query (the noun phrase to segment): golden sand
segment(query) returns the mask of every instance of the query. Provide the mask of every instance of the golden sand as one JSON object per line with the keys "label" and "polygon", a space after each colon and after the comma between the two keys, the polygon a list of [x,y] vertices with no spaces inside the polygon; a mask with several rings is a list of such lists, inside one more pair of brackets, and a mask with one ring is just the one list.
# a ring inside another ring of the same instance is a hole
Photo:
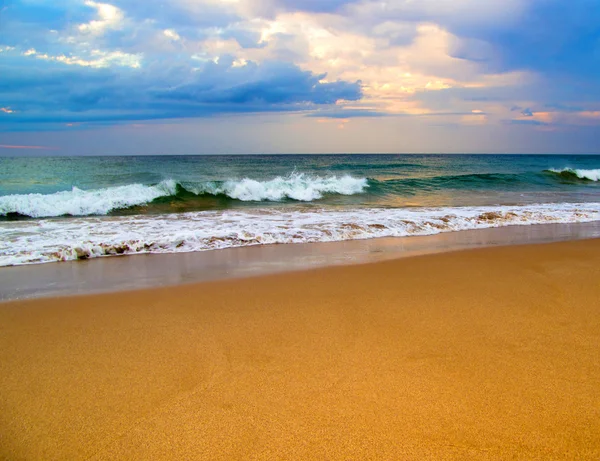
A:
{"label": "golden sand", "polygon": [[600,239],[574,242],[465,251],[377,263],[125,293],[5,303],[0,305],[0,458],[9,460],[92,459],[311,460],[340,459],[600,459]]}

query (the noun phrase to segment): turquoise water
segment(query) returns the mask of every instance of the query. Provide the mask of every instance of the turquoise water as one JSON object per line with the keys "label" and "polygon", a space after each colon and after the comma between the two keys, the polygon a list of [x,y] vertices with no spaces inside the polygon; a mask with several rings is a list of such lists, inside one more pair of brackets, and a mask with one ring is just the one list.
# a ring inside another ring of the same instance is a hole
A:
{"label": "turquoise water", "polygon": [[[289,206],[311,203],[321,206],[449,206],[596,201],[600,190],[596,175],[600,174],[600,156],[434,155],[282,155],[278,156],[178,156],[144,157],[40,158],[0,158],[0,195],[51,194],[62,191],[70,192],[75,187],[83,191],[105,189],[108,197],[111,188],[134,185],[155,186],[169,179],[177,183],[176,190],[149,201],[142,194],[137,204],[134,199],[131,206],[115,207],[105,211],[114,214],[222,209],[243,206],[259,207],[272,205]],[[349,186],[331,184],[331,190],[325,189],[321,196],[301,194],[312,188],[314,180],[331,178],[331,183],[346,177],[366,180],[366,186],[356,192]],[[243,197],[219,188],[228,182],[239,184],[244,178],[260,182]],[[11,209],[5,200],[0,207],[0,215],[27,216],[33,214],[19,208]],[[561,174],[550,171],[567,169],[591,171],[588,178],[566,171]],[[70,214],[80,215],[75,208]]]}
{"label": "turquoise water", "polygon": [[171,156],[147,157],[0,158],[0,265],[149,252],[197,251],[255,244],[342,240],[388,236],[418,235],[482,227],[545,222],[576,222],[600,219],[600,156],[504,155],[273,155],[267,156]]}

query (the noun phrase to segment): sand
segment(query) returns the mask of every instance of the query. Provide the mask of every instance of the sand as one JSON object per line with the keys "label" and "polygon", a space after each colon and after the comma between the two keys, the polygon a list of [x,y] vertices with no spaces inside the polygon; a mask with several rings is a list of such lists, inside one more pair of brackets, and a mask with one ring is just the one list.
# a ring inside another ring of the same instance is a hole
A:
{"label": "sand", "polygon": [[483,249],[423,256],[384,262],[132,292],[0,303],[0,459],[32,459],[170,459],[243,460],[262,459],[408,459],[600,459],[600,239],[574,242]]}

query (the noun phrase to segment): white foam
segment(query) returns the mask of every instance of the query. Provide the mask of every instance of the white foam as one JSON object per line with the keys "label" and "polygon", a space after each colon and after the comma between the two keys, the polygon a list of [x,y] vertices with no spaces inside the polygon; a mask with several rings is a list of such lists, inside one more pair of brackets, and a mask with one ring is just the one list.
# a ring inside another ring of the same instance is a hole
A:
{"label": "white foam", "polygon": [[396,237],[514,225],[525,225],[545,223],[574,223],[600,220],[600,203],[562,204],[484,207],[369,209],[263,209],[215,211],[149,216],[94,217],[66,218],[8,222],[0,222],[0,266],[78,259],[121,254],[190,252],[261,244],[322,242],[383,237]]}
{"label": "white foam", "polygon": [[6,215],[10,213],[18,213],[22,215],[33,217],[53,217],[67,215],[75,216],[96,215],[103,215],[113,210],[127,208],[132,206],[145,204],[157,198],[175,194],[177,185],[175,181],[168,180],[154,186],[148,186],[137,184],[85,191],[73,186],[72,191],[64,191],[51,194],[32,194],[0,196],[0,215]]}
{"label": "white foam", "polygon": [[243,201],[279,201],[287,198],[299,201],[309,201],[318,200],[328,193],[332,194],[349,195],[362,193],[368,186],[367,178],[354,178],[347,175],[340,177],[335,176],[323,177],[313,176],[302,173],[292,173],[284,177],[279,176],[273,179],[265,181],[259,181],[246,178],[238,181],[234,180],[229,180],[220,185],[213,183],[206,183],[191,189],[195,194],[207,193],[215,195],[223,194],[231,198]]}
{"label": "white foam", "polygon": [[555,173],[559,173],[567,172],[571,173],[575,175],[581,179],[585,179],[593,181],[600,181],[600,169],[570,169],[572,168],[555,169],[553,168],[549,170]]}
{"label": "white foam", "polygon": [[[111,211],[146,204],[160,197],[175,195],[178,183],[172,180],[166,180],[155,186],[136,184],[86,191],[73,187],[72,191],[65,191],[52,194],[31,194],[0,196],[0,216],[15,213],[36,218],[43,217],[105,215]],[[368,185],[367,178],[354,178],[350,176],[334,176],[324,177],[312,176],[301,173],[293,173],[287,176],[261,181],[246,178],[241,180],[229,180],[222,183],[208,182],[184,186],[191,192],[198,194],[226,195],[231,198],[243,201],[279,201],[287,198],[299,201],[311,201],[320,199],[325,194],[353,195],[364,192]]]}

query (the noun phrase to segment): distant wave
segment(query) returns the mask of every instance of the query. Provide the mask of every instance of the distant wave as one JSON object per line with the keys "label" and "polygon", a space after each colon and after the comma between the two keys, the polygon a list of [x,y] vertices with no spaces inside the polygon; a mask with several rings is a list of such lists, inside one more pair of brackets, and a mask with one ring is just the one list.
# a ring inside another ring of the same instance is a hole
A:
{"label": "distant wave", "polygon": [[371,181],[374,187],[374,193],[381,190],[385,192],[392,189],[398,192],[403,192],[436,189],[467,189],[492,188],[526,188],[535,185],[548,185],[548,172],[554,177],[579,181],[598,181],[600,177],[600,170],[567,169],[559,170],[551,169],[540,172],[503,173],[474,173],[428,176],[411,178],[391,179],[384,181]]}
{"label": "distant wave", "polygon": [[320,199],[327,194],[351,195],[363,193],[368,186],[367,178],[355,178],[347,175],[339,177],[335,176],[321,177],[298,173],[293,173],[287,176],[263,181],[248,179],[206,182],[194,184],[187,183],[183,184],[172,180],[163,181],[156,185],[134,184],[87,191],[74,187],[69,191],[64,191],[51,194],[29,194],[0,196],[0,216],[17,215],[37,218],[46,217],[104,215],[112,211],[147,204],[164,197],[194,195],[199,196],[208,195],[217,196],[221,195],[233,199],[243,201],[280,201],[286,199],[309,202]]}
{"label": "distant wave", "polygon": [[570,168],[556,169],[553,168],[545,171],[551,173],[556,174],[564,178],[569,179],[579,179],[593,181],[600,181],[600,169],[574,169]]}
{"label": "distant wave", "polygon": [[473,173],[469,174],[429,176],[425,177],[398,179],[393,179],[385,181],[386,184],[393,185],[400,185],[416,187],[426,187],[431,186],[444,187],[463,186],[467,185],[476,186],[485,183],[494,183],[503,184],[523,182],[528,182],[530,179],[528,175],[524,174],[496,173]]}
{"label": "distant wave", "polygon": [[392,169],[425,170],[429,168],[429,166],[420,164],[408,163],[335,163],[328,168],[331,170],[373,170]]}
{"label": "distant wave", "polygon": [[422,192],[427,193],[432,191],[445,190],[489,190],[526,189],[545,181],[538,173],[520,173],[516,174],[506,173],[471,173],[460,175],[442,175],[396,179],[388,179],[384,181],[370,180],[370,192],[375,195],[379,194],[412,195]]}
{"label": "distant wave", "polygon": [[0,266],[15,265],[90,258],[126,254],[192,252],[263,244],[325,242],[383,237],[397,237],[515,225],[526,225],[546,223],[574,223],[600,220],[600,203],[561,203],[557,204],[516,206],[424,208],[397,208],[313,209],[292,210],[281,208],[268,208],[180,213],[175,215],[141,215],[131,216],[58,219],[4,223],[0,228]]}

